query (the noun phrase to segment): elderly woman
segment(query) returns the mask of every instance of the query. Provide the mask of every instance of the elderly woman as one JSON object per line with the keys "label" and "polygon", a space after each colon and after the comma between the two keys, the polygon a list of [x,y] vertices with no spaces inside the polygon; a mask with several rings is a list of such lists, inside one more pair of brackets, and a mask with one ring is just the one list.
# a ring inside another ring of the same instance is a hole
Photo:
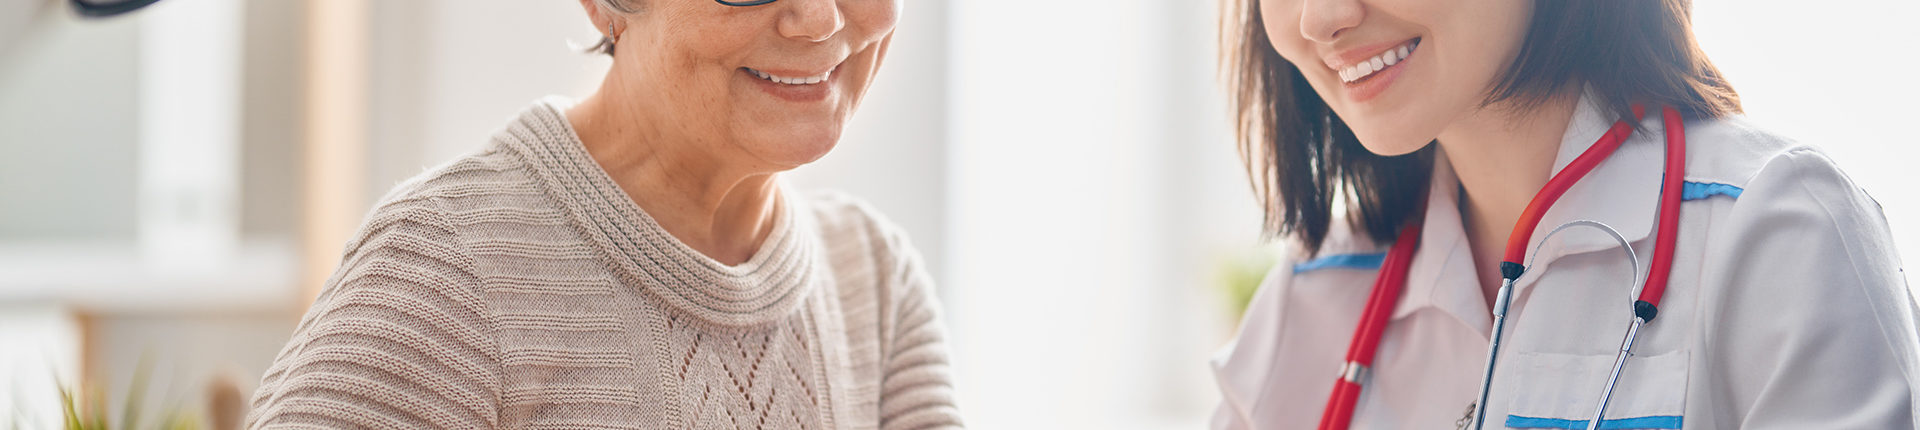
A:
{"label": "elderly woman", "polygon": [[899,9],[898,0],[761,0],[747,1],[579,0],[604,38],[596,49],[614,58],[600,90],[576,103],[551,98],[529,107],[479,151],[410,180],[387,195],[347,247],[340,267],[263,379],[249,418],[250,427],[499,428],[958,428],[935,297],[922,262],[899,230],[862,203],[844,195],[795,193],[778,179],[780,172],[811,162],[831,150],[887,53]]}

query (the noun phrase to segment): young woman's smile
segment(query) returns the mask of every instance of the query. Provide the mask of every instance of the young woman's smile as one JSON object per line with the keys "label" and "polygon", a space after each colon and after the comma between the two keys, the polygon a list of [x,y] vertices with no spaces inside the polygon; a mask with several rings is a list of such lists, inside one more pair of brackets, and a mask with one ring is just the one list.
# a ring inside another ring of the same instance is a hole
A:
{"label": "young woman's smile", "polygon": [[1369,151],[1384,156],[1406,154],[1428,146],[1460,119],[1482,111],[1489,92],[1506,66],[1516,57],[1533,8],[1531,2],[1518,0],[1374,0],[1255,0],[1264,17],[1264,30],[1276,53],[1296,66],[1304,79]]}
{"label": "young woman's smile", "polygon": [[1328,68],[1336,72],[1339,79],[1343,84],[1347,98],[1356,103],[1366,102],[1378,96],[1387,89],[1408,65],[1413,53],[1417,51],[1419,39],[1416,38],[1396,43],[1371,45],[1366,47],[1349,50],[1329,59],[1327,63]]}

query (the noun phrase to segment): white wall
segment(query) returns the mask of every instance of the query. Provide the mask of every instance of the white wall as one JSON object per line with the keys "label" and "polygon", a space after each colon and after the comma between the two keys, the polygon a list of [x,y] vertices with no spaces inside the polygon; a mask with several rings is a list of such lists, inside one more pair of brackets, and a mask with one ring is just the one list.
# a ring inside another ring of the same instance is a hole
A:
{"label": "white wall", "polygon": [[81,328],[79,320],[59,303],[38,303],[0,302],[0,347],[0,379],[0,386],[8,388],[0,393],[0,425],[13,426],[17,424],[24,428],[55,428],[62,412],[58,388],[64,384],[70,386],[81,374]]}
{"label": "white wall", "polygon": [[603,58],[582,54],[570,48],[569,42],[585,46],[599,37],[577,2],[420,0],[371,2],[370,38],[371,64],[369,160],[370,176],[365,194],[369,204],[402,180],[485,145],[490,136],[538,98],[548,95],[584,96],[597,86],[609,62]]}
{"label": "white wall", "polygon": [[139,87],[137,78],[139,26],[135,20],[82,21],[63,16],[64,7],[48,7],[35,23],[0,56],[0,241],[15,239],[56,239],[131,240],[135,233],[135,178]]}
{"label": "white wall", "polygon": [[1254,247],[1258,221],[1225,129],[1224,105],[1214,84],[1214,3],[1141,0],[1101,2],[973,0],[954,4],[954,95],[952,168],[953,308],[959,316],[962,404],[972,426],[983,428],[1192,428],[1202,423],[1216,399],[1204,360],[1225,336],[1229,323],[1207,277],[1219,260]]}

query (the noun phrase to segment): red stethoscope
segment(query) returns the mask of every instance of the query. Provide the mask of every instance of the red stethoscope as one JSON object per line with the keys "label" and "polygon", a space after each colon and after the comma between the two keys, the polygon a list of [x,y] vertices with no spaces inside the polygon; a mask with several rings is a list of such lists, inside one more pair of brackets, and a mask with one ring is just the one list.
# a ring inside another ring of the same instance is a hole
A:
{"label": "red stethoscope", "polygon": [[[1404,285],[1421,233],[1420,217],[1415,217],[1401,232],[1385,258],[1350,345],[1340,376],[1336,381],[1319,426],[1323,430],[1348,429],[1367,371],[1370,367],[1392,310]],[[1513,284],[1527,270],[1522,261],[1533,231],[1548,208],[1580,179],[1616,150],[1633,133],[1633,125],[1624,119],[1615,123],[1597,142],[1550,179],[1543,189],[1532,198],[1510,235],[1500,267],[1502,280],[1493,308],[1493,331],[1472,424],[1477,429],[1484,425],[1486,404],[1502,337]],[[1667,148],[1654,256],[1645,283],[1633,305],[1634,317],[1620,348],[1593,419],[1588,422],[1588,429],[1597,429],[1640,327],[1656,317],[1658,304],[1664,292],[1672,264],[1684,173],[1685,139],[1681,116],[1672,107],[1662,108]],[[1631,260],[1632,252],[1621,236],[1607,229],[1626,249]],[[1636,120],[1643,115],[1643,108],[1635,105],[1633,112]]]}

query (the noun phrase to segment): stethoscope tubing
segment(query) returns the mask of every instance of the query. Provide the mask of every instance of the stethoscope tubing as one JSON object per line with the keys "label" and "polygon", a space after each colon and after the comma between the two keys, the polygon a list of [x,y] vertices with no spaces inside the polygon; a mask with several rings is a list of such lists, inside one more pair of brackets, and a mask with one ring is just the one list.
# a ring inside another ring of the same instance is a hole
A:
{"label": "stethoscope tubing", "polygon": [[[1680,187],[1684,177],[1685,148],[1684,127],[1679,113],[1671,107],[1662,107],[1662,117],[1667,147],[1654,255],[1646,283],[1642,285],[1633,306],[1634,317],[1624,338],[1593,418],[1587,425],[1588,430],[1597,429],[1603,420],[1605,411],[1640,328],[1655,318],[1659,301],[1663,296],[1671,268],[1677,231]],[[1499,344],[1504,333],[1505,315],[1513,282],[1527,270],[1520,259],[1530,241],[1531,232],[1554,201],[1623,142],[1632,129],[1624,120],[1615,124],[1596,145],[1610,145],[1600,154],[1590,149],[1555,175],[1526,209],[1509,240],[1506,260],[1501,264],[1503,283],[1497,299],[1493,335],[1476,405],[1474,424],[1476,430],[1484,427],[1488,399],[1497,364]],[[1631,247],[1615,232],[1611,232],[1631,254]],[[1633,112],[1636,119],[1642,116],[1643,110],[1636,105]],[[1564,225],[1550,232],[1549,236],[1561,230]]]}
{"label": "stethoscope tubing", "polygon": [[[1500,342],[1504,337],[1505,326],[1504,322],[1510,302],[1514,279],[1503,279],[1502,285],[1497,294],[1495,306],[1493,310],[1494,328],[1484,369],[1482,383],[1478,393],[1475,414],[1475,423],[1484,422],[1485,407],[1477,406],[1485,404],[1490,393],[1490,379],[1485,375],[1492,375],[1499,353]],[[1637,282],[1639,271],[1639,263],[1635,252],[1623,235],[1613,228],[1601,222],[1592,220],[1576,220],[1557,226],[1540,240],[1544,244],[1554,236],[1572,227],[1591,227],[1602,231],[1618,242],[1623,250],[1632,270],[1628,272],[1629,290],[1629,297],[1637,296],[1639,286]],[[1607,394],[1603,395],[1599,409],[1603,413],[1614,383],[1624,363],[1624,355],[1616,358],[1613,373],[1607,384]],[[1536,247],[1527,261],[1537,261],[1537,255],[1543,247]],[[1623,352],[1630,347],[1633,337],[1630,333],[1626,345],[1622,347]],[[1640,322],[1636,322],[1630,331],[1637,331]]]}
{"label": "stethoscope tubing", "polygon": [[[1629,273],[1633,315],[1588,428],[1598,429],[1640,329],[1654,319],[1671,269],[1678,223],[1680,187],[1684,177],[1685,147],[1684,127],[1679,113],[1671,107],[1662,108],[1667,150],[1655,248],[1646,283],[1634,286],[1631,281],[1638,278],[1638,259],[1628,241],[1615,230],[1598,221],[1578,220],[1558,226],[1542,238],[1542,243],[1569,227],[1585,225],[1601,229],[1620,242],[1634,268]],[[1616,122],[1596,143],[1555,174],[1527,206],[1509,238],[1500,268],[1502,280],[1493,305],[1493,325],[1482,380],[1471,415],[1474,429],[1484,428],[1489,396],[1506,330],[1506,318],[1511,305],[1514,284],[1530,267],[1523,265],[1531,236],[1547,209],[1584,176],[1614,152],[1635,129],[1626,119]],[[1388,312],[1397,298],[1419,239],[1420,219],[1414,218],[1402,231],[1386,258],[1364,311],[1321,422],[1320,429],[1345,429],[1349,424],[1374,354],[1386,326]],[[1633,106],[1634,120],[1643,117],[1643,107]]]}
{"label": "stethoscope tubing", "polygon": [[[1657,315],[1657,307],[1664,294],[1671,270],[1677,240],[1678,214],[1685,159],[1684,125],[1677,111],[1670,107],[1665,107],[1662,114],[1667,143],[1666,167],[1663,179],[1662,200],[1659,212],[1655,251],[1646,283],[1640,289],[1633,307],[1634,315],[1617,355],[1593,418],[1588,424],[1587,430],[1598,430],[1605,416],[1605,411],[1627,360],[1632,355],[1632,347],[1641,328]],[[1623,246],[1631,254],[1632,250],[1615,231],[1614,236],[1623,242]]]}

